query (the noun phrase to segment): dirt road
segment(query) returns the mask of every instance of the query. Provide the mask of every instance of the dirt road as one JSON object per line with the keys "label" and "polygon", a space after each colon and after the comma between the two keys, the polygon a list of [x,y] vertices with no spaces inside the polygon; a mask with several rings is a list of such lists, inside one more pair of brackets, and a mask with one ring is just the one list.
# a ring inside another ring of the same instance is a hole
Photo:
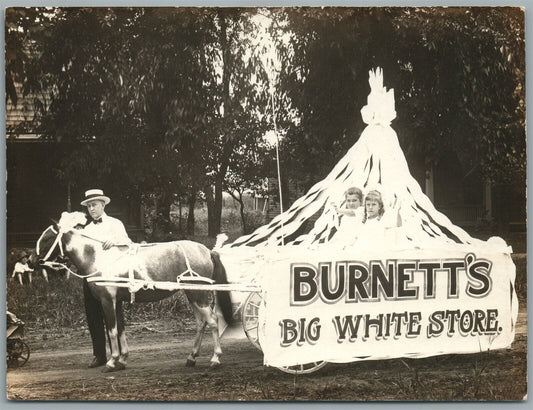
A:
{"label": "dirt road", "polygon": [[520,311],[516,337],[511,349],[468,355],[448,355],[422,359],[401,359],[341,364],[329,364],[314,374],[294,376],[262,365],[262,355],[243,335],[240,327],[233,328],[223,337],[222,367],[213,370],[208,366],[213,344],[206,333],[202,353],[195,368],[188,368],[183,365],[192,345],[192,333],[179,333],[162,325],[149,328],[141,324],[130,324],[127,330],[131,353],[127,369],[117,373],[102,373],[101,368],[91,369],[85,368],[92,356],[88,336],[83,329],[74,330],[67,335],[42,338],[30,335],[27,340],[31,347],[31,357],[25,366],[7,371],[7,397],[12,400],[79,400],[148,401],[218,400],[222,401],[263,400],[520,400],[526,395],[527,353],[527,315],[525,308]]}

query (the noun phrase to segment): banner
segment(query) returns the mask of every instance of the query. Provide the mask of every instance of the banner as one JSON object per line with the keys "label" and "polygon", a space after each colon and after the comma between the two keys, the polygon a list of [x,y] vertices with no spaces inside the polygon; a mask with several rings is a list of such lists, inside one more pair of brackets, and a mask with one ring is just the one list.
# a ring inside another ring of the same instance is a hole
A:
{"label": "banner", "polygon": [[518,303],[514,289],[515,267],[509,254],[493,254],[482,249],[456,250],[415,250],[368,252],[346,251],[332,253],[324,251],[305,251],[294,249],[286,258],[282,256],[266,266],[263,275],[263,304],[259,311],[259,338],[266,365],[280,367],[319,361],[338,362],[405,357],[419,357],[455,353],[472,353],[508,347],[513,342],[518,309]]}

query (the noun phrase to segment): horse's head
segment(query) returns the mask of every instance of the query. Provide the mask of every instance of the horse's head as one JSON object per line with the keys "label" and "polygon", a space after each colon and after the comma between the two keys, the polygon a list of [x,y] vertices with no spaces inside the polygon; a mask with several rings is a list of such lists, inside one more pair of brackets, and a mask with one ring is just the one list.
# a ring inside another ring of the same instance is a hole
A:
{"label": "horse's head", "polygon": [[86,225],[87,221],[86,213],[78,212],[63,212],[59,221],[53,225],[49,226],[41,235],[37,242],[35,252],[38,263],[42,265],[46,262],[55,260],[59,255],[63,256],[62,238],[64,234],[75,229],[79,229]]}

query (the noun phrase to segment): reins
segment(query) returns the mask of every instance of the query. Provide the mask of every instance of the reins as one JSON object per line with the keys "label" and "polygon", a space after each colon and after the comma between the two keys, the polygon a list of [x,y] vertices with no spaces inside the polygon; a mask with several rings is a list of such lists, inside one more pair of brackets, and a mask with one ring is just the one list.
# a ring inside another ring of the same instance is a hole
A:
{"label": "reins", "polygon": [[[78,232],[76,232],[76,234],[99,243],[103,244],[105,241],[98,239],[95,238],[91,236]],[[115,244],[112,246],[121,247],[130,247],[130,244],[126,243],[121,243],[119,244]]]}
{"label": "reins", "polygon": [[80,275],[75,272],[71,269],[65,264],[60,262],[44,261],[41,266],[51,267],[49,268],[56,270],[64,269],[68,271],[71,274],[81,279],[89,278],[90,277],[95,276],[102,272],[99,270],[87,275]]}

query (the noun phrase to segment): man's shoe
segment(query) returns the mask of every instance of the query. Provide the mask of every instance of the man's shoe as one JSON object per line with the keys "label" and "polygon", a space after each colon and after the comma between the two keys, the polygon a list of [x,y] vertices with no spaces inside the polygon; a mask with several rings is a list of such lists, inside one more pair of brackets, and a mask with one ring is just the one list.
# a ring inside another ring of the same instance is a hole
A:
{"label": "man's shoe", "polygon": [[94,357],[92,361],[88,366],[88,368],[93,368],[102,366],[106,364],[106,358],[102,358]]}

